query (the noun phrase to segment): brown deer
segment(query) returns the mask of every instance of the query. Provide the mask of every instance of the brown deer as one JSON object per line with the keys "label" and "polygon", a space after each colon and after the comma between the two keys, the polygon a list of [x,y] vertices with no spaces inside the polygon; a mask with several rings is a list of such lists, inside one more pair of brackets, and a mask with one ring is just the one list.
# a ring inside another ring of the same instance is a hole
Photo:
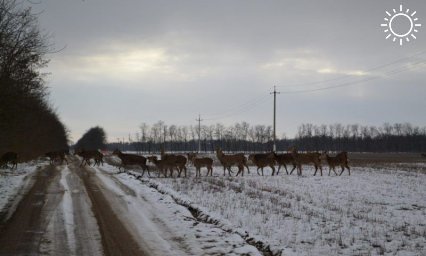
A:
{"label": "brown deer", "polygon": [[[302,165],[305,164],[313,164],[315,168],[315,170],[314,177],[319,169],[322,177],[322,172],[321,159],[320,160],[321,154],[316,152],[308,153],[298,153],[296,149],[292,148],[290,151],[292,155],[297,166],[298,175],[301,176],[302,174]],[[290,172],[290,176],[293,173],[294,169]]]}
{"label": "brown deer", "polygon": [[268,153],[264,154],[253,154],[249,155],[249,160],[251,160],[253,164],[257,167],[257,172],[259,176],[259,169],[261,169],[262,175],[263,177],[264,175],[263,168],[269,166],[272,170],[272,176],[274,176],[275,172],[275,166],[274,168],[275,162],[275,158],[273,153]]}
{"label": "brown deer", "polygon": [[187,153],[187,157],[188,161],[189,162],[193,164],[193,159],[197,157],[197,153],[191,152],[192,153]]}
{"label": "brown deer", "polygon": [[292,164],[293,165],[293,169],[290,171],[293,172],[297,167],[297,165],[291,153],[287,153],[279,154],[274,153],[275,161],[277,162],[278,166],[277,175],[278,175],[282,165],[283,166],[284,166],[287,175],[289,174],[288,171],[287,166],[288,164]]}
{"label": "brown deer", "polygon": [[173,168],[175,168],[175,165],[172,163],[168,161],[164,160],[158,160],[156,156],[150,156],[149,158],[148,156],[148,161],[152,163],[157,167],[158,171],[158,176],[156,177],[160,177],[160,174],[163,173],[164,177],[167,178],[167,172],[169,169],[172,177]]}
{"label": "brown deer", "polygon": [[93,158],[95,162],[93,166],[98,165],[98,167],[101,163],[103,166],[103,154],[101,153],[97,150],[76,150],[74,154],[74,155],[78,155],[82,157],[83,159],[80,165],[81,166],[88,164],[90,167],[90,160]]}
{"label": "brown deer", "polygon": [[11,163],[12,165],[11,170],[15,169],[13,168],[17,169],[18,155],[17,153],[13,152],[7,152],[3,154],[0,159],[0,168],[8,168],[8,164]]}
{"label": "brown deer", "polygon": [[[164,160],[168,162],[172,165],[177,169],[178,173],[177,177],[179,177],[181,176],[181,172],[184,171],[184,176],[187,177],[187,170],[186,166],[187,160],[185,156],[179,155],[170,154],[166,154],[162,148],[161,153],[161,160]],[[171,168],[171,171],[170,176],[172,177],[173,170]]]}
{"label": "brown deer", "polygon": [[342,170],[339,176],[341,176],[345,169],[346,168],[348,169],[349,175],[350,177],[350,168],[348,165],[348,159],[347,152],[344,151],[339,153],[335,156],[334,157],[330,157],[327,152],[323,152],[323,155],[326,161],[329,166],[329,177],[332,169],[337,176],[335,169],[336,166],[340,166]]}
{"label": "brown deer", "polygon": [[244,166],[248,169],[249,169],[247,165],[247,160],[244,154],[225,155],[221,149],[217,147],[216,151],[216,155],[220,162],[223,166],[224,170],[224,177],[225,175],[225,170],[228,169],[229,176],[233,176],[231,174],[232,172],[231,167],[235,165],[239,168],[239,172],[238,170],[236,177],[237,176],[241,173],[243,177],[244,171]]}
{"label": "brown deer", "polygon": [[121,167],[133,165],[137,165],[141,167],[142,169],[142,177],[144,174],[146,170],[148,173],[149,178],[150,176],[150,174],[148,166],[146,164],[148,159],[143,156],[132,154],[125,154],[120,151],[120,150],[117,149],[113,151],[113,154],[118,156],[121,160],[121,166],[119,166],[119,171],[121,171]]}
{"label": "brown deer", "polygon": [[64,150],[60,151],[54,151],[48,152],[44,155],[47,157],[49,157],[51,166],[56,160],[60,160],[60,164],[61,164],[65,161],[67,165],[68,163],[68,162],[65,156],[66,152]]}
{"label": "brown deer", "polygon": [[206,157],[200,158],[196,158],[196,157],[192,159],[194,165],[196,169],[196,177],[201,177],[201,169],[202,167],[206,167],[207,169],[207,175],[205,176],[208,176],[210,172],[210,176],[212,176],[213,167],[212,169],[213,161],[213,159]]}

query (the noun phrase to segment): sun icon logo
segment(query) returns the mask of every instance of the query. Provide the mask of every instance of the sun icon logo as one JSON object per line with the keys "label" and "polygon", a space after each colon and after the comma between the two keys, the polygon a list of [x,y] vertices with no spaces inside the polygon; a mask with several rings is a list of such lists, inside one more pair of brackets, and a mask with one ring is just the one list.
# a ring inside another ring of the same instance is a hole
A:
{"label": "sun icon logo", "polygon": [[387,34],[386,39],[390,38],[393,34],[393,43],[399,39],[399,44],[401,47],[404,41],[409,42],[410,40],[410,35],[414,40],[417,37],[413,34],[418,32],[417,28],[422,26],[420,23],[417,23],[418,19],[419,18],[415,17],[416,11],[413,11],[411,14],[409,9],[403,10],[403,6],[400,4],[399,12],[393,9],[393,13],[386,11],[387,16],[384,19],[386,23],[382,24],[381,23],[381,27],[386,27],[384,31]]}

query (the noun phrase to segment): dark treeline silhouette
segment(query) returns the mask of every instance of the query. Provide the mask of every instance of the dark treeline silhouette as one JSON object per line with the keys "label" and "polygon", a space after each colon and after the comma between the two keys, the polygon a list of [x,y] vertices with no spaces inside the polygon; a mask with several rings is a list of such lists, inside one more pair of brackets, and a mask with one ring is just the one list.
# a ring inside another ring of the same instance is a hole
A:
{"label": "dark treeline silhouette", "polygon": [[43,75],[39,70],[46,65],[48,61],[45,56],[49,49],[46,37],[39,32],[37,16],[32,14],[30,8],[24,8],[20,2],[0,0],[0,154],[9,151],[18,152],[20,160],[27,160],[42,155],[48,151],[67,149],[67,131],[55,112],[49,104],[47,98],[47,89],[44,84]]}
{"label": "dark treeline silhouette", "polygon": [[100,150],[106,149],[106,134],[103,128],[96,126],[97,127],[90,128],[77,142],[74,146],[75,149],[94,150],[102,149]]}
{"label": "dark treeline silhouette", "polygon": [[[199,132],[198,126],[185,126],[167,125],[162,120],[150,126],[144,123],[140,127],[140,131],[125,141],[119,138],[114,142],[108,144],[108,149],[112,150],[117,148],[124,151],[158,152],[163,148],[167,151],[198,151],[198,136],[200,131],[201,144],[201,152],[213,152],[217,146],[226,151],[252,152],[259,151],[270,151],[272,147],[272,126],[258,125],[253,126],[245,122],[237,123],[232,126],[225,126],[219,123],[207,126],[202,126]],[[293,139],[289,139],[284,136],[277,140],[277,151],[287,151],[291,146],[295,146],[302,151],[324,151],[379,152],[426,152],[426,127],[417,127],[407,123],[390,124],[386,123],[379,127],[354,124],[350,125],[335,124],[331,125],[323,125],[303,124],[299,126],[297,136]]]}
{"label": "dark treeline silhouette", "polygon": [[305,150],[311,150],[322,149],[326,150],[339,151],[343,150],[355,152],[422,152],[426,151],[426,127],[418,127],[408,123],[397,123],[393,124],[385,123],[380,127],[372,126],[365,126],[356,124],[344,125],[338,123],[331,125],[322,125],[304,124],[299,126],[297,136],[293,143]]}

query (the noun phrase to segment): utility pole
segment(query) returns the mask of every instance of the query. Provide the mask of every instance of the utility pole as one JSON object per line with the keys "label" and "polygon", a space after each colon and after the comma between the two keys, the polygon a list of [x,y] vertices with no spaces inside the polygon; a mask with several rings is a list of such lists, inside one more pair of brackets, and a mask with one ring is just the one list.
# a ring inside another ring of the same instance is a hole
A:
{"label": "utility pole", "polygon": [[201,121],[204,121],[201,118],[200,113],[198,119],[195,120],[198,121],[198,153],[202,152],[201,151]]}
{"label": "utility pole", "polygon": [[276,94],[280,94],[281,93],[276,91],[276,86],[274,86],[274,91],[269,94],[271,94],[275,95],[274,96],[273,116],[273,151],[276,152]]}

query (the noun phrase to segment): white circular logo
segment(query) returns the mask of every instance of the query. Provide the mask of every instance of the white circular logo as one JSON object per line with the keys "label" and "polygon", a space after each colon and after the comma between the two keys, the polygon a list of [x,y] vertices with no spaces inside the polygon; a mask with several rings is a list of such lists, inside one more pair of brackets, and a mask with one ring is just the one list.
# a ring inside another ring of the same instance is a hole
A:
{"label": "white circular logo", "polygon": [[422,25],[418,23],[418,19],[415,15],[417,11],[410,12],[409,8],[403,11],[403,7],[401,4],[398,12],[393,8],[393,13],[386,11],[387,16],[384,19],[386,23],[381,24],[381,27],[385,27],[384,32],[387,34],[386,39],[387,39],[393,36],[392,42],[399,41],[399,45],[403,46],[402,45],[404,41],[410,42],[410,35],[413,40],[416,39],[415,33],[419,31],[416,29]]}

